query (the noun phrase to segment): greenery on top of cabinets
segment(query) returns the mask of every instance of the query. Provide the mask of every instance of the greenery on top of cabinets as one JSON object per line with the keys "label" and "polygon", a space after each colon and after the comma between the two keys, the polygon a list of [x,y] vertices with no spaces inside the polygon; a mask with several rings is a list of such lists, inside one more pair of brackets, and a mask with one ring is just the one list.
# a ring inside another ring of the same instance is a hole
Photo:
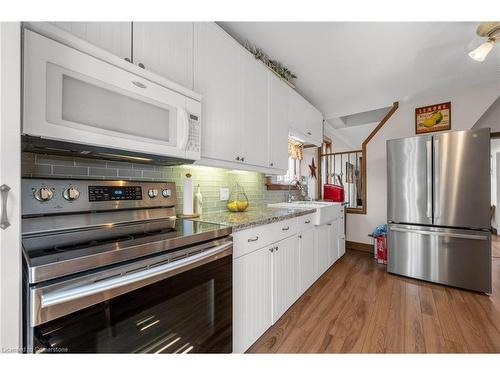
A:
{"label": "greenery on top of cabinets", "polygon": [[282,64],[276,60],[272,60],[259,48],[254,45],[250,45],[249,41],[245,41],[244,47],[253,54],[256,59],[260,60],[270,69],[277,75],[293,88],[295,88],[293,80],[297,78],[295,74]]}

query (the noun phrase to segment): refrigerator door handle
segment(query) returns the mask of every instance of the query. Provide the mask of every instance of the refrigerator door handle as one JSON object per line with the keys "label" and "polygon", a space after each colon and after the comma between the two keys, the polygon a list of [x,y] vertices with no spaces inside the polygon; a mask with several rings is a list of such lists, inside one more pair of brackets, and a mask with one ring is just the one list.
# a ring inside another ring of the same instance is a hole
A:
{"label": "refrigerator door handle", "polygon": [[440,198],[440,191],[438,185],[438,180],[440,177],[440,169],[439,140],[436,138],[434,138],[434,190],[435,194],[433,195],[434,205],[434,223],[440,216],[440,206],[439,202]]}
{"label": "refrigerator door handle", "polygon": [[390,230],[392,231],[409,233],[413,233],[425,235],[430,235],[442,237],[447,237],[467,239],[478,240],[488,240],[488,235],[473,235],[457,233],[431,231],[414,229],[409,229],[397,227],[391,227]]}
{"label": "refrigerator door handle", "polygon": [[426,177],[427,199],[427,210],[426,217],[432,219],[432,185],[432,140],[428,140],[426,143]]}

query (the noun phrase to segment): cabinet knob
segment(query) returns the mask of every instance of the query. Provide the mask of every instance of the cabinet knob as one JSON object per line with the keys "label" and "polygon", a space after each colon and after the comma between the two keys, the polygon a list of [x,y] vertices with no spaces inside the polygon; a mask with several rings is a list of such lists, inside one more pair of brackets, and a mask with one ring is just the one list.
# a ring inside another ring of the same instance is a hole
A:
{"label": "cabinet knob", "polygon": [[273,161],[272,163],[271,161],[270,166],[273,167],[274,165]]}
{"label": "cabinet knob", "polygon": [[125,59],[124,57],[124,60],[130,63],[131,62],[130,58],[126,57]]}
{"label": "cabinet knob", "polygon": [[145,65],[143,63],[139,63],[138,66],[143,69],[145,69]]}
{"label": "cabinet knob", "polygon": [[274,248],[270,248],[269,250],[272,254],[274,252]]}
{"label": "cabinet knob", "polygon": [[278,245],[277,247],[276,245],[274,248],[275,251],[278,251],[279,249]]}
{"label": "cabinet knob", "polygon": [[243,162],[245,158],[243,157],[242,156],[240,160]]}
{"label": "cabinet knob", "polygon": [[306,133],[311,136],[313,134],[309,131]]}
{"label": "cabinet knob", "polygon": [[302,235],[299,235],[298,238],[301,239],[302,239]]}
{"label": "cabinet knob", "polygon": [[238,157],[237,155],[236,160],[239,161],[240,159],[239,155]]}

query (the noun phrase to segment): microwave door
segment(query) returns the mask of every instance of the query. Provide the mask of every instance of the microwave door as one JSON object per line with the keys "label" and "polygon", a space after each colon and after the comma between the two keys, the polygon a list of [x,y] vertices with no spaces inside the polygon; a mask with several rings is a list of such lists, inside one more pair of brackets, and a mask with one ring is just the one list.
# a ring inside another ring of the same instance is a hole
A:
{"label": "microwave door", "polygon": [[439,134],[434,136],[434,224],[440,226],[485,229],[490,228],[490,138],[489,129],[480,129],[476,130],[459,131]]}
{"label": "microwave door", "polygon": [[389,222],[432,225],[432,136],[425,136],[391,140],[387,141],[387,180],[388,218]]}

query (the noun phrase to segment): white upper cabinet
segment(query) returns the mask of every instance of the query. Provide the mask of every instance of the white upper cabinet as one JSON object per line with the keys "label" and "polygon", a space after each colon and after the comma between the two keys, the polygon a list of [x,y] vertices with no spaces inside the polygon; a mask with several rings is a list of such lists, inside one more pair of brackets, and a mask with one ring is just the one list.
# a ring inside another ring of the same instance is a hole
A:
{"label": "white upper cabinet", "polygon": [[132,22],[52,22],[52,24],[92,44],[110,52],[124,59],[131,59],[132,26]]}
{"label": "white upper cabinet", "polygon": [[246,51],[241,48],[242,57],[240,61],[242,82],[241,89],[242,104],[241,121],[242,149],[243,162],[249,164],[259,166],[268,166],[268,116],[269,90],[268,85],[269,75],[268,69],[259,61],[254,58]]}
{"label": "white upper cabinet", "polygon": [[193,44],[194,22],[133,22],[133,62],[148,70],[180,84],[185,87],[191,89],[193,88],[193,57],[194,49]]}
{"label": "white upper cabinet", "polygon": [[195,37],[194,90],[203,95],[202,106],[202,124],[203,129],[202,146],[202,157],[231,161],[236,161],[243,156],[241,152],[240,109],[241,104],[240,67],[241,50],[235,45],[235,41],[226,34],[214,23],[195,23]]}
{"label": "white upper cabinet", "polygon": [[292,90],[289,103],[289,113],[290,121],[289,121],[291,132],[297,135],[307,141],[315,144],[319,146],[322,142],[323,136],[323,119],[321,113],[307,101],[296,92]]}
{"label": "white upper cabinet", "polygon": [[269,167],[287,171],[288,165],[288,151],[289,113],[288,109],[290,94],[290,88],[271,72],[269,72],[269,132],[268,143]]}

